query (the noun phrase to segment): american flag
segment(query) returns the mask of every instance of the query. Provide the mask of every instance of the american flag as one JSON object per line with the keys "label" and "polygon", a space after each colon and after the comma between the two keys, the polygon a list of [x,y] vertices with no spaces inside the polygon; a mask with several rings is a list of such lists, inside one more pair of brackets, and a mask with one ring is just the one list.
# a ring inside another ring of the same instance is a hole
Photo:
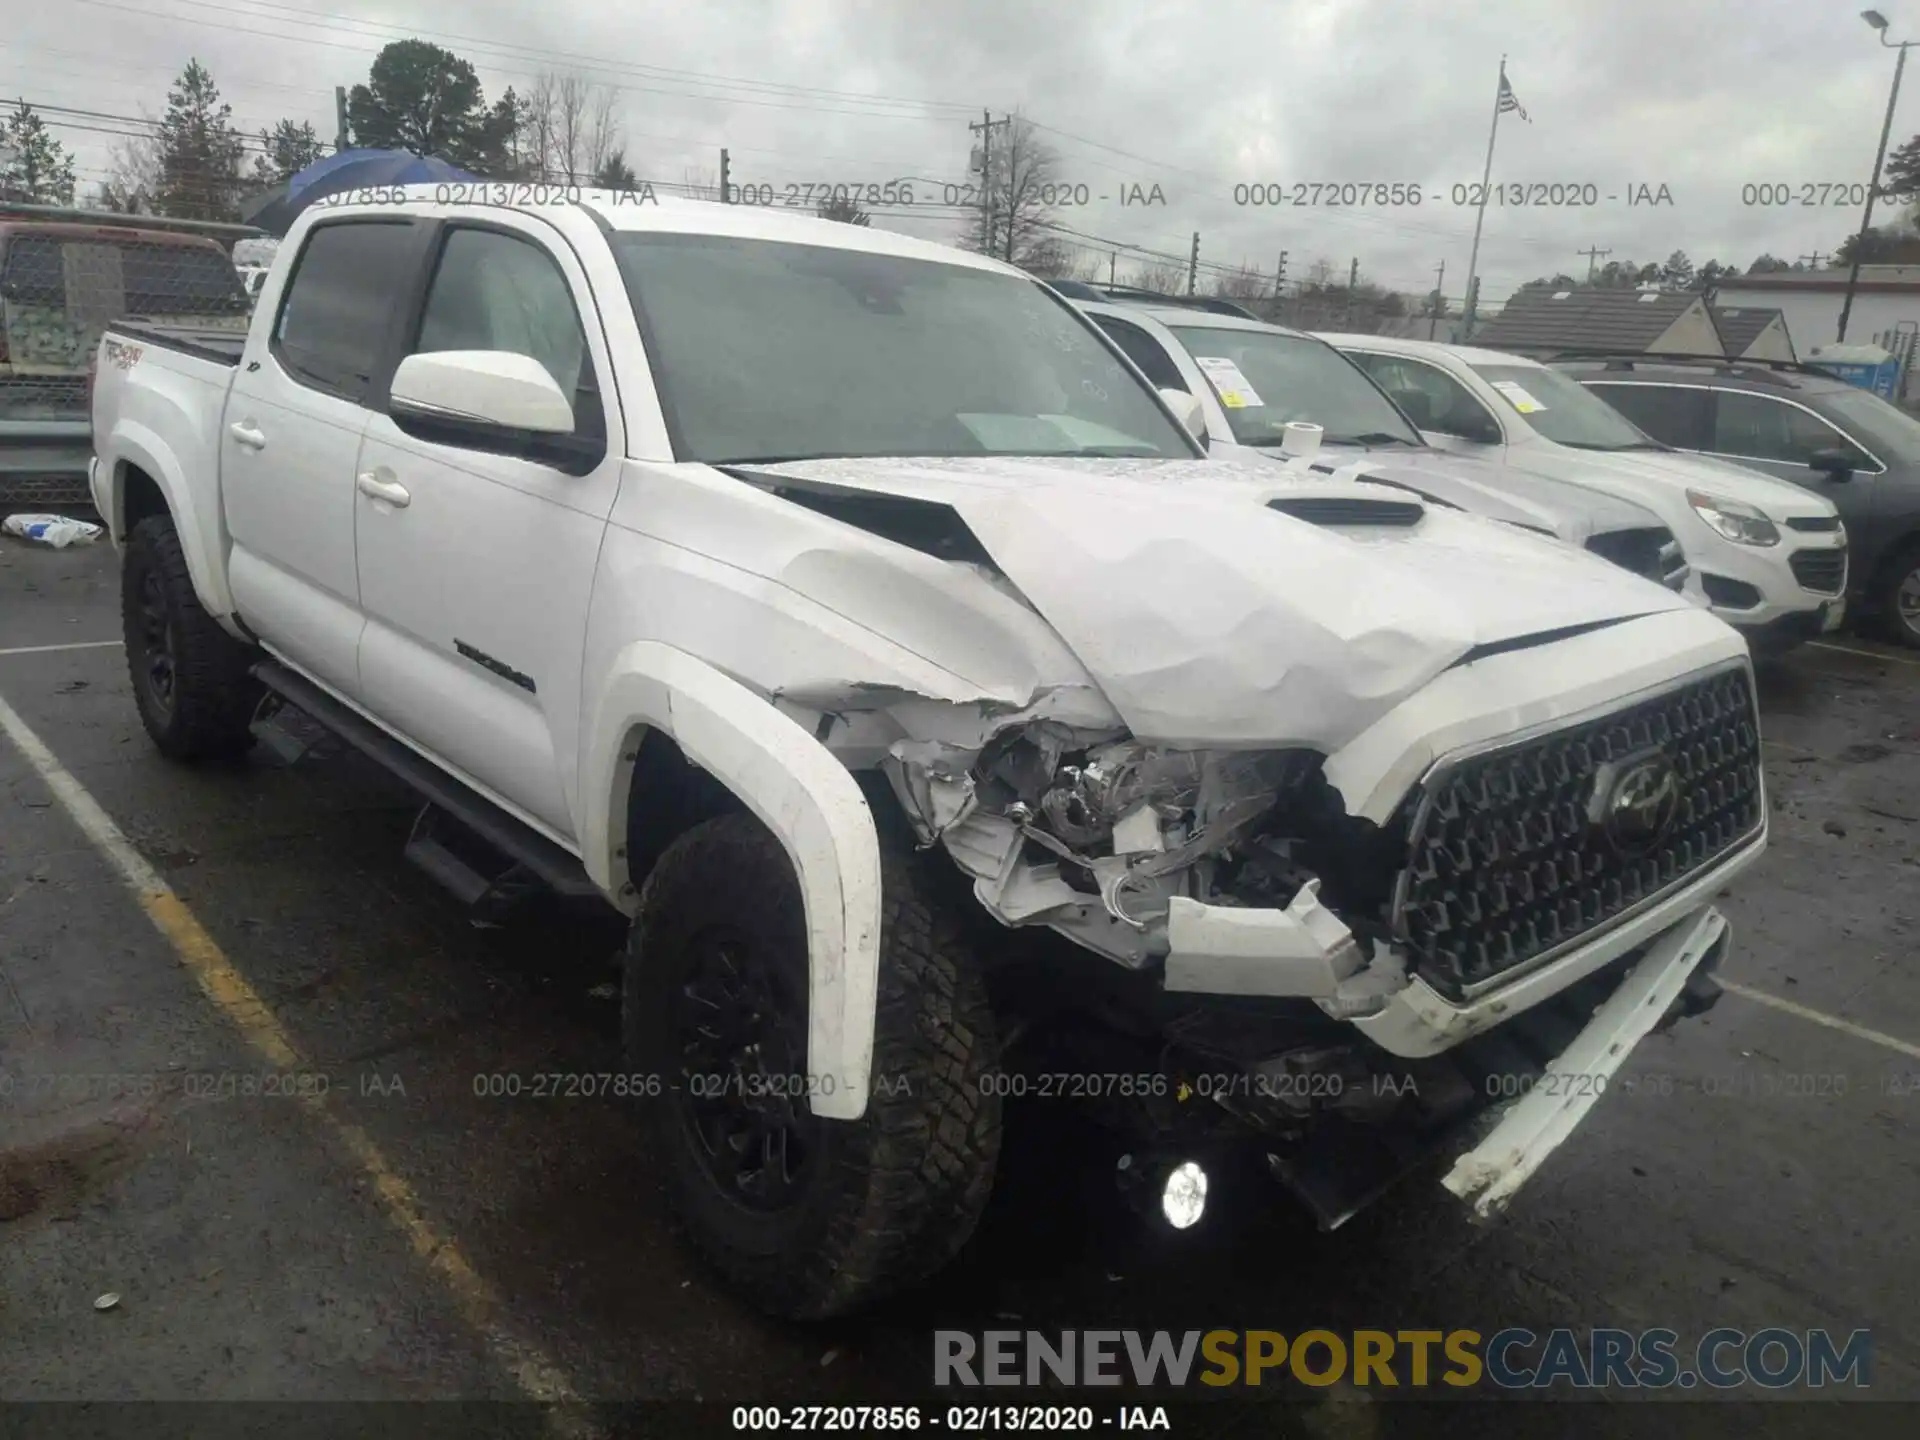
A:
{"label": "american flag", "polygon": [[1498,108],[1499,113],[1515,112],[1521,119],[1530,123],[1530,117],[1518,101],[1503,71],[1499,81]]}

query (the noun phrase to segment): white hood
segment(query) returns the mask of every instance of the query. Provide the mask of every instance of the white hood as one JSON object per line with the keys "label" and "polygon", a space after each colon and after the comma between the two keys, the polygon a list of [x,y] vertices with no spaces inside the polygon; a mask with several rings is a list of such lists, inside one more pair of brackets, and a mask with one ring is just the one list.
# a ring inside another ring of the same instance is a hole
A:
{"label": "white hood", "polygon": [[1833,502],[1795,484],[1739,465],[1677,451],[1589,451],[1556,446],[1514,446],[1508,452],[1511,464],[1519,468],[1600,488],[1625,498],[1670,504],[1676,493],[1684,502],[1684,491],[1689,488],[1754,506],[1773,519],[1835,515]]}
{"label": "white hood", "polygon": [[1261,462],[970,460],[801,462],[742,471],[844,491],[910,497],[951,506],[1022,595],[1066,642],[1137,737],[1175,744],[1307,745],[1328,750],[1351,738],[1476,647],[1691,606],[1684,599],[1595,557],[1490,521],[1430,507],[1416,526],[1325,527],[1266,508],[1275,496],[1411,503],[1406,491],[1345,481],[1300,479]]}

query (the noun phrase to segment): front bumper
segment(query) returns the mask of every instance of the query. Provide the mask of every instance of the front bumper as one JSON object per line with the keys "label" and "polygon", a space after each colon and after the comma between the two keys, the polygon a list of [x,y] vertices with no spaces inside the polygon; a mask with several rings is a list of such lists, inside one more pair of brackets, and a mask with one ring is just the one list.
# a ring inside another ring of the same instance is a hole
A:
{"label": "front bumper", "polygon": [[1708,906],[1659,937],[1594,1014],[1590,1022],[1511,1106],[1507,1107],[1476,1146],[1459,1156],[1441,1183],[1483,1219],[1497,1214],[1581,1122],[1638,1043],[1677,1007],[1701,1009],[1717,998],[1717,988],[1702,971],[1704,961],[1717,969],[1730,945],[1731,927],[1718,910]]}
{"label": "front bumper", "polygon": [[[1793,567],[1794,555],[1848,550],[1846,532],[1800,532],[1782,526],[1782,543],[1768,547],[1739,546],[1713,533],[1712,543],[1698,545],[1689,558],[1692,568],[1683,590],[1721,619],[1750,636],[1773,627],[1821,623],[1835,608],[1843,607],[1848,581],[1844,565],[1838,590],[1814,590],[1802,584]],[[1707,576],[1753,592],[1738,604],[1715,599],[1707,590]]]}
{"label": "front bumper", "polygon": [[1754,840],[1637,915],[1632,915],[1560,959],[1461,1003],[1453,1002],[1416,975],[1377,1013],[1353,1019],[1351,1023],[1388,1053],[1412,1060],[1437,1055],[1532,1008],[1642,945],[1650,942],[1708,909],[1711,897],[1759,859],[1766,847],[1767,831],[1763,830]]}

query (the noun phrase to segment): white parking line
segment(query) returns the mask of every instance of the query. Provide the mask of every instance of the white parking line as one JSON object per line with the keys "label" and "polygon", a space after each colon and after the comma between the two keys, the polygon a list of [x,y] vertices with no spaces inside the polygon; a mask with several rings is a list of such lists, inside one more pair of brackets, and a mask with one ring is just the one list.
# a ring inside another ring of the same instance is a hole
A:
{"label": "white parking line", "polygon": [[1833,644],[1821,641],[1809,641],[1807,647],[1916,667],[1920,667],[1920,660],[1886,653]]}
{"label": "white parking line", "polygon": [[1920,1046],[1768,993],[1753,989],[1737,982],[1723,979],[1719,982],[1725,990],[1761,1005],[1864,1040],[1916,1060],[1920,1060]]}
{"label": "white parking line", "polygon": [[13,656],[52,653],[103,648],[118,648],[124,643],[120,640],[109,640],[92,642],[76,642],[52,645],[0,648],[0,658]]}

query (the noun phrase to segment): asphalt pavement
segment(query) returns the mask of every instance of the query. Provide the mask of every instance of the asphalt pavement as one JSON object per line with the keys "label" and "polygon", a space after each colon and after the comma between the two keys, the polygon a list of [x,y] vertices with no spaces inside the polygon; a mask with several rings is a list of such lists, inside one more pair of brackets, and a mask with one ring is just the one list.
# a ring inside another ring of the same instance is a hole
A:
{"label": "asphalt pavement", "polygon": [[[1845,637],[1798,651],[1761,675],[1773,845],[1722,904],[1735,929],[1729,993],[1708,1016],[1646,1041],[1629,1064],[1635,1091],[1610,1093],[1497,1224],[1471,1225],[1430,1177],[1418,1177],[1337,1233],[1319,1234],[1276,1193],[1229,1196],[1227,1220],[1178,1245],[1133,1224],[1112,1200],[1105,1170],[1062,1107],[1032,1101],[1013,1115],[1007,1181],[963,1260],[928,1289],[857,1320],[804,1328],[766,1321],[723,1290],[674,1236],[629,1100],[498,1096],[496,1077],[619,1070],[613,967],[619,924],[541,906],[501,928],[482,928],[400,857],[415,805],[353,754],[186,769],[161,760],[139,729],[119,640],[116,558],[108,545],[54,553],[0,540],[0,697],[97,807],[105,824],[82,825],[34,758],[0,735],[0,1396],[11,1401],[570,1401],[590,1426],[626,1401],[693,1423],[715,1405],[924,1401],[934,1329],[1505,1328],[1872,1330],[1872,1399],[1920,1402],[1920,1251],[1913,1238],[1920,1155],[1920,657]],[[1394,1428],[1392,1397],[1339,1388],[1273,1394],[1259,1433],[1371,1436]],[[1746,1390],[1732,1396],[1744,1435],[1852,1434],[1912,1410]],[[1494,1426],[1470,1403],[1422,1421],[1463,1435]],[[1186,1433],[1224,1433],[1258,1402],[1244,1394]],[[1617,1434],[1616,1421],[1582,1405],[1577,1428]],[[138,893],[128,874],[150,873],[174,902]],[[1572,1433],[1575,1410],[1553,1405],[1553,1432]]]}

